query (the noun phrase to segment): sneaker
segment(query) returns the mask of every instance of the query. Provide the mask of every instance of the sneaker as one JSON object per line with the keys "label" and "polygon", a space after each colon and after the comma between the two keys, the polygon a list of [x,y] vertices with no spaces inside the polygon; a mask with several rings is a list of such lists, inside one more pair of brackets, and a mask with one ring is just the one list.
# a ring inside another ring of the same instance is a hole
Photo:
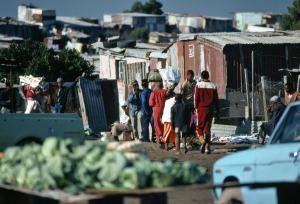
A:
{"label": "sneaker", "polygon": [[205,152],[205,143],[203,143],[202,145],[201,143],[200,150],[203,155]]}
{"label": "sneaker", "polygon": [[185,155],[188,151],[188,149],[186,148],[184,148],[184,153]]}
{"label": "sneaker", "polygon": [[207,149],[206,151],[205,149],[205,154],[211,154],[211,151]]}

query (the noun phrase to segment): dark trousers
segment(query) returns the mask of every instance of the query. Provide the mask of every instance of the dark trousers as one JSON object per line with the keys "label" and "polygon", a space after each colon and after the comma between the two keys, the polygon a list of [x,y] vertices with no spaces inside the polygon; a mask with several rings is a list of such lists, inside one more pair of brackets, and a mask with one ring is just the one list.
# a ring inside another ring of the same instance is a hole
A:
{"label": "dark trousers", "polygon": [[151,115],[153,114],[149,115],[145,114],[147,113],[142,112],[141,118],[142,134],[143,140],[147,142],[150,141],[149,132],[149,128],[151,120]]}

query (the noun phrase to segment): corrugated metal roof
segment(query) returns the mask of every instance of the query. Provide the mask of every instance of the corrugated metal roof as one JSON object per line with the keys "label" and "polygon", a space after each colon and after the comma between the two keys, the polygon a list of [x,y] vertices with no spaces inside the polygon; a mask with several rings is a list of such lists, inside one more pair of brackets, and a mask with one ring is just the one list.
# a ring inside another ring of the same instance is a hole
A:
{"label": "corrugated metal roof", "polygon": [[99,27],[99,25],[97,24],[87,22],[82,20],[78,17],[62,16],[56,16],[56,20],[59,21],[60,21],[66,24],[70,24],[84,27]]}
{"label": "corrugated metal roof", "polygon": [[148,49],[157,50],[162,50],[166,47],[164,46],[160,46],[147,43],[136,43],[135,49],[136,48]]}
{"label": "corrugated metal roof", "polygon": [[135,17],[165,17],[165,15],[163,15],[149,14],[134,12],[131,12],[127,13],[118,13],[104,14],[104,15],[119,16]]}
{"label": "corrugated metal roof", "polygon": [[82,32],[78,31],[75,31],[67,33],[67,36],[71,38],[88,38],[91,36],[89,35],[88,35]]}
{"label": "corrugated metal roof", "polygon": [[151,52],[150,56],[148,57],[152,58],[167,59],[167,55],[168,57],[167,53],[157,52]]}
{"label": "corrugated metal roof", "polygon": [[124,56],[128,57],[132,57],[139,58],[147,59],[149,54],[152,51],[148,49],[139,49],[131,48],[127,48],[125,51]]}
{"label": "corrugated metal roof", "polygon": [[254,33],[247,33],[243,32],[239,33],[234,32],[232,33],[202,33],[190,35],[185,35],[179,36],[179,40],[192,40],[196,37],[199,39],[203,39],[218,44],[223,48],[228,45],[249,44],[249,45],[256,44],[300,44],[300,39],[299,34],[295,33],[274,32]]}
{"label": "corrugated metal roof", "polygon": [[78,93],[81,110],[82,117],[84,128],[85,129],[90,129],[95,133],[99,133],[103,131],[107,131],[108,127],[107,122],[104,102],[102,94],[101,83],[100,79],[93,80],[93,81],[82,78],[79,80],[78,87],[79,85]]}
{"label": "corrugated metal roof", "polygon": [[23,41],[23,38],[14,36],[9,36],[0,34],[0,41],[5,42],[21,41]]}

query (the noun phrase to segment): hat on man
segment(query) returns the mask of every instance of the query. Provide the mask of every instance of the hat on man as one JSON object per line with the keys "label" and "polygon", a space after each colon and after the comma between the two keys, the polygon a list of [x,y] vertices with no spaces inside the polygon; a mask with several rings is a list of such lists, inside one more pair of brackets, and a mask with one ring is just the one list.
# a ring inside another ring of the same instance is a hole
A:
{"label": "hat on man", "polygon": [[280,101],[280,97],[276,95],[275,95],[270,98],[270,102],[279,102]]}
{"label": "hat on man", "polygon": [[63,81],[64,80],[60,77],[58,78],[57,79],[57,83],[62,83]]}
{"label": "hat on man", "polygon": [[138,81],[137,80],[133,80],[131,83],[132,86],[137,85],[138,85]]}
{"label": "hat on man", "polygon": [[125,107],[129,105],[128,104],[127,101],[123,101],[121,104],[121,107]]}

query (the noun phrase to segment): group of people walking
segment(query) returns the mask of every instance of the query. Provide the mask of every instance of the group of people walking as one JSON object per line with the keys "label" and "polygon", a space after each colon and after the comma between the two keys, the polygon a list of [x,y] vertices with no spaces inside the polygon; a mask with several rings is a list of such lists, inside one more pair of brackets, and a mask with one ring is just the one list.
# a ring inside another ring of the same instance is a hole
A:
{"label": "group of people walking", "polygon": [[[209,80],[209,74],[206,70],[201,73],[201,79],[197,83],[194,79],[194,71],[188,70],[186,79],[180,88],[180,91],[175,92],[176,84],[171,84],[164,88],[162,82],[153,82],[150,89],[147,79],[143,80],[141,85],[142,89],[141,91],[138,83],[135,79],[131,84],[131,89],[128,95],[128,100],[121,105],[124,112],[119,123],[115,123],[112,128],[112,134],[115,140],[118,140],[118,135],[124,132],[128,132],[132,131],[133,135],[133,139],[150,142],[150,129],[153,133],[152,141],[161,144],[163,143],[166,150],[169,148],[169,143],[175,143],[176,152],[180,153],[180,148],[181,138],[185,139],[188,136],[197,135],[201,145],[201,153],[210,153],[210,144],[211,136],[210,132],[212,120],[215,112],[218,116],[219,111],[218,104],[217,86]],[[185,148],[187,152],[186,143],[184,140]]]}
{"label": "group of people walking", "polygon": [[55,84],[51,84],[49,83],[47,87],[43,88],[39,87],[40,86],[34,87],[28,84],[15,88],[8,82],[6,84],[6,89],[0,91],[0,113],[14,113],[18,111],[26,114],[35,113],[61,113],[65,112],[68,90],[68,88],[64,87],[63,84],[64,83],[62,78],[58,78]]}

